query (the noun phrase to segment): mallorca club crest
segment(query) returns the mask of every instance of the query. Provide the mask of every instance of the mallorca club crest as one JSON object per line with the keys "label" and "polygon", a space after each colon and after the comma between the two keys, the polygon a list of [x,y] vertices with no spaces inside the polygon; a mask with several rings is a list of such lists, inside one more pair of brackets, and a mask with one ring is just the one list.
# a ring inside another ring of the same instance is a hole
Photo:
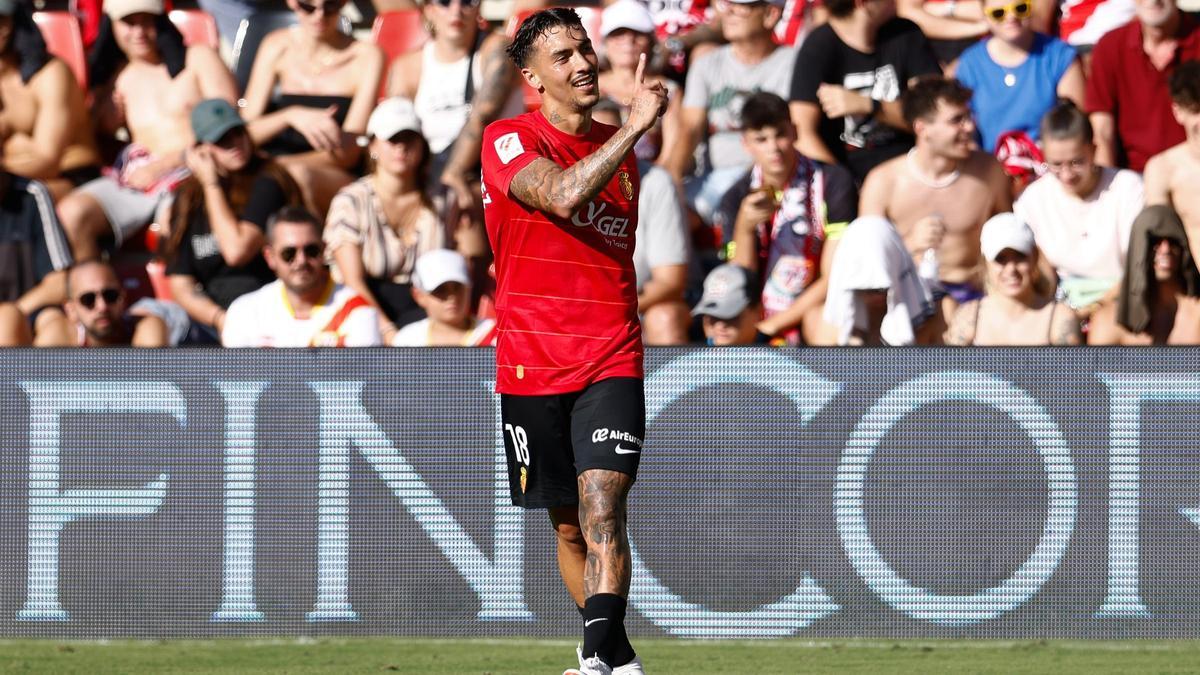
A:
{"label": "mallorca club crest", "polygon": [[633,200],[633,186],[628,172],[623,170],[618,172],[617,176],[621,192],[627,200]]}

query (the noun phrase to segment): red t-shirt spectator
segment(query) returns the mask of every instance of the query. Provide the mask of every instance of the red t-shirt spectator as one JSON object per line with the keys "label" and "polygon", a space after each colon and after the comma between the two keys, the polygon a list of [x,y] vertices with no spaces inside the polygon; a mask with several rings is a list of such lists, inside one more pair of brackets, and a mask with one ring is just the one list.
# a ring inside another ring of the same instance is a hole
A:
{"label": "red t-shirt spectator", "polygon": [[643,377],[643,350],[637,308],[636,277],[633,264],[639,183],[636,159],[631,151],[604,190],[568,220],[547,214],[519,202],[508,193],[514,176],[540,156],[567,168],[595,151],[617,131],[614,127],[593,122],[589,131],[579,137],[557,130],[538,110],[488,125],[484,133],[482,158],[485,222],[496,262],[497,362],[497,392],[518,395],[548,395],[580,391],[593,382],[614,377]]}
{"label": "red t-shirt spectator", "polygon": [[1173,117],[1167,81],[1178,63],[1200,58],[1200,36],[1195,19],[1181,12],[1178,43],[1174,61],[1163,71],[1156,70],[1143,48],[1142,25],[1135,20],[1105,35],[1097,44],[1093,52],[1091,76],[1087,83],[1086,101],[1087,113],[1104,112],[1113,114],[1118,147],[1123,148],[1126,157],[1125,166],[1140,172],[1150,157],[1184,141],[1186,133]]}

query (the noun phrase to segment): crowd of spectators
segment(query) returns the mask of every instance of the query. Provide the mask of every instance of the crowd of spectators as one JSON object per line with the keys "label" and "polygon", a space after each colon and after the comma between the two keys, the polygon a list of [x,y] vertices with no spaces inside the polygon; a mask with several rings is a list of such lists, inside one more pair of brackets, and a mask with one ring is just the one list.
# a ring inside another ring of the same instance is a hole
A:
{"label": "crowd of spectators", "polygon": [[[622,125],[642,55],[671,95],[665,115],[635,148],[641,175],[635,263],[646,344],[956,345],[1200,344],[1200,102],[1200,23],[1172,0],[683,0],[673,2],[580,2],[600,62],[598,123]],[[515,23],[551,0],[376,0],[373,10],[420,13],[426,37],[395,57],[347,19],[363,8],[342,0],[286,0],[291,25],[268,33],[252,52],[243,88],[228,65],[234,29],[252,13],[253,2],[201,0],[220,30],[218,45],[186,41],[161,0],[104,0],[83,79],[75,74],[37,24],[29,0],[0,0],[0,346],[488,346],[497,340],[478,162],[485,125],[535,108],[534,83],[509,60],[504,50]]]}

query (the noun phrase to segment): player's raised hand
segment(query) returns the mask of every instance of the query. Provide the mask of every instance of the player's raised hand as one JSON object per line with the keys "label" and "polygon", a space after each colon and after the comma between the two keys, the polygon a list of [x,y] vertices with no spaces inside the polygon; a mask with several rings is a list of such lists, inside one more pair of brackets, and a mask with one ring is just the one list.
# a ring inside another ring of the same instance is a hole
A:
{"label": "player's raised hand", "polygon": [[645,72],[647,60],[646,54],[642,54],[635,72],[635,84],[634,94],[630,104],[630,111],[627,123],[640,131],[649,130],[666,110],[668,101],[667,91],[664,85],[658,81],[647,82],[645,78]]}

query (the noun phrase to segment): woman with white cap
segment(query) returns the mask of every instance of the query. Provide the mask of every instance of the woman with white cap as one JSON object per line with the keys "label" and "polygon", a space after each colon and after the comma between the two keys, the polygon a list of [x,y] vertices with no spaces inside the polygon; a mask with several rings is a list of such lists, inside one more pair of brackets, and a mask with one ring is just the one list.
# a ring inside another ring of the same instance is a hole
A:
{"label": "woman with white cap", "polygon": [[[637,0],[618,0],[603,10],[600,30],[608,63],[610,68],[599,75],[600,94],[617,102],[621,106],[622,120],[628,115],[628,102],[632,99],[636,86],[635,76],[640,57],[646,55],[648,64],[652,59],[655,40],[655,23],[645,4]],[[677,140],[680,126],[682,97],[678,95],[678,85],[659,75],[647,75],[645,80],[661,82],[668,90],[669,101],[667,109],[657,125],[643,136],[634,147],[639,160],[652,161],[669,157],[671,149]]]}
{"label": "woman with white cap", "polygon": [[427,318],[404,326],[389,343],[393,346],[417,347],[436,346],[494,346],[496,337],[495,321],[491,319],[477,320],[471,313],[471,286],[466,259],[459,252],[443,249],[423,253],[416,261],[413,278],[413,294],[416,301],[426,312]]}
{"label": "woman with white cap", "polygon": [[373,171],[340,190],[331,202],[323,236],[332,263],[334,279],[352,288],[378,309],[387,321],[381,328],[385,342],[390,340],[397,326],[421,318],[421,313],[411,296],[411,277],[415,262],[422,253],[444,247],[447,242],[445,231],[424,191],[430,158],[429,146],[422,134],[413,104],[407,99],[396,97],[381,102],[371,115],[367,125],[368,149]]}
{"label": "woman with white cap", "polygon": [[986,267],[985,296],[981,299],[964,304],[956,312],[945,337],[946,344],[955,346],[1022,345],[1078,345],[1083,343],[1078,319],[1069,306],[1054,300],[1052,284],[1041,274],[1038,264],[1039,255],[1032,230],[1013,213],[1001,213],[992,217],[984,224],[981,235],[981,247]]}

